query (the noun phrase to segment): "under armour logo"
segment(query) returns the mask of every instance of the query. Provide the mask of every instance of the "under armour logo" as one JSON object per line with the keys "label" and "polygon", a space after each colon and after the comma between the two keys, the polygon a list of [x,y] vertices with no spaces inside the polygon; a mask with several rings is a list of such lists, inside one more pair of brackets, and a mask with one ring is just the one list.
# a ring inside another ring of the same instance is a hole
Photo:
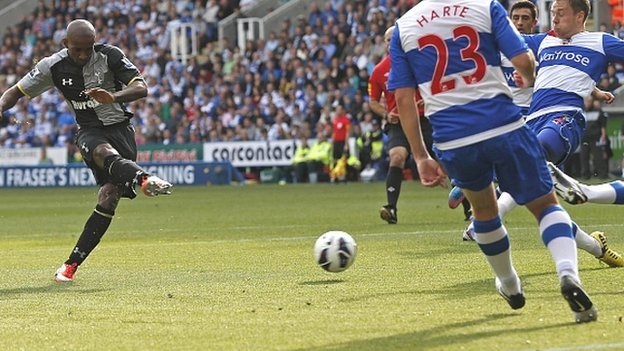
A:
{"label": "under armour logo", "polygon": [[89,153],[89,149],[87,145],[85,144],[87,143],[82,143],[80,147],[83,150],[87,153]]}
{"label": "under armour logo", "polygon": [[391,186],[387,188],[387,191],[390,192],[394,192],[396,189],[392,186]]}
{"label": "under armour logo", "polygon": [[73,251],[73,253],[78,254],[79,254],[82,259],[84,259],[86,257],[87,253],[85,252],[81,252],[78,247],[75,247]]}
{"label": "under armour logo", "polygon": [[61,82],[63,86],[65,86],[69,85],[69,86],[73,85],[73,79],[71,78],[63,78]]}

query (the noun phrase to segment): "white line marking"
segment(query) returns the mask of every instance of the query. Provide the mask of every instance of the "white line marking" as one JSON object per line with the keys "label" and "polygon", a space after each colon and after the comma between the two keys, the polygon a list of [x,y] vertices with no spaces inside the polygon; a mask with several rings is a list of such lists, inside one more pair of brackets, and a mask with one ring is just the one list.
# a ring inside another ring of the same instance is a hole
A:
{"label": "white line marking", "polygon": [[[624,348],[624,342],[615,342],[617,343],[596,344],[592,344],[580,345],[565,347],[560,347],[544,349],[539,350],[546,351],[570,351],[593,350],[600,350],[615,349],[619,349]],[[536,349],[524,349],[519,351],[531,351]]]}

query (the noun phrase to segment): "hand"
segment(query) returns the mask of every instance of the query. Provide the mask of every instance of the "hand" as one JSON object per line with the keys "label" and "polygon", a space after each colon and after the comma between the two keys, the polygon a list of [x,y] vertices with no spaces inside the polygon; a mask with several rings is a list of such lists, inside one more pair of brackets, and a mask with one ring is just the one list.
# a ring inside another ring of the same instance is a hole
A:
{"label": "hand", "polygon": [[392,124],[396,124],[399,123],[400,120],[399,115],[397,112],[391,112],[386,115],[387,117],[387,122]]}
{"label": "hand", "polygon": [[594,98],[600,101],[604,101],[605,103],[610,104],[614,101],[615,97],[611,92],[599,90],[596,90],[593,95],[594,95]]}
{"label": "hand", "polygon": [[448,177],[438,162],[431,158],[416,161],[417,167],[421,182],[424,186],[431,187],[440,186],[444,188],[449,187],[446,181]]}
{"label": "hand", "polygon": [[100,88],[93,88],[88,90],[87,91],[86,89],[84,93],[98,102],[102,104],[111,104],[115,102],[115,97],[108,91],[104,89]]}
{"label": "hand", "polygon": [[514,71],[513,74],[513,78],[515,83],[518,88],[530,88],[533,84],[533,82],[529,82],[524,79],[517,71]]}

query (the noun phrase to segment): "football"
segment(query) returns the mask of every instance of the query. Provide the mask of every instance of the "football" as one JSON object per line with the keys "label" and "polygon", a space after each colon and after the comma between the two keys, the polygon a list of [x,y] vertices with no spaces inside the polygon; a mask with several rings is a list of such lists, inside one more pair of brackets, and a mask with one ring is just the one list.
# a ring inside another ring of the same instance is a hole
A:
{"label": "football", "polygon": [[316,241],[314,248],[314,258],[318,265],[325,270],[331,272],[342,272],[351,266],[355,259],[357,251],[357,245],[351,235],[343,231],[328,231],[320,236]]}

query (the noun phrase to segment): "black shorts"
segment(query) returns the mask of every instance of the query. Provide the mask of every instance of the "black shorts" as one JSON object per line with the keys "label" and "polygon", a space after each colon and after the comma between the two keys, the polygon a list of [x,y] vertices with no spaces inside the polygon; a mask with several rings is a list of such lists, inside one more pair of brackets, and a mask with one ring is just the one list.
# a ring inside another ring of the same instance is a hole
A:
{"label": "black shorts", "polygon": [[[409,143],[400,123],[394,124],[388,123],[385,127],[385,131],[388,136],[388,150],[397,147],[405,147],[410,154],[411,150]],[[432,147],[433,146],[432,129],[428,119],[421,116],[420,121],[421,129],[424,141],[427,148],[431,156],[435,157]]]}
{"label": "black shorts", "polygon": [[91,127],[78,130],[75,141],[86,164],[92,171],[95,177],[97,184],[101,186],[107,183],[113,183],[112,178],[108,172],[96,166],[92,159],[92,151],[99,145],[108,143],[124,158],[129,160],[136,161],[137,155],[137,148],[135,138],[135,131],[132,124],[125,122],[103,127]]}
{"label": "black shorts", "polygon": [[344,153],[345,141],[335,141],[333,142],[332,153],[333,159],[336,160],[340,159],[343,155]]}

